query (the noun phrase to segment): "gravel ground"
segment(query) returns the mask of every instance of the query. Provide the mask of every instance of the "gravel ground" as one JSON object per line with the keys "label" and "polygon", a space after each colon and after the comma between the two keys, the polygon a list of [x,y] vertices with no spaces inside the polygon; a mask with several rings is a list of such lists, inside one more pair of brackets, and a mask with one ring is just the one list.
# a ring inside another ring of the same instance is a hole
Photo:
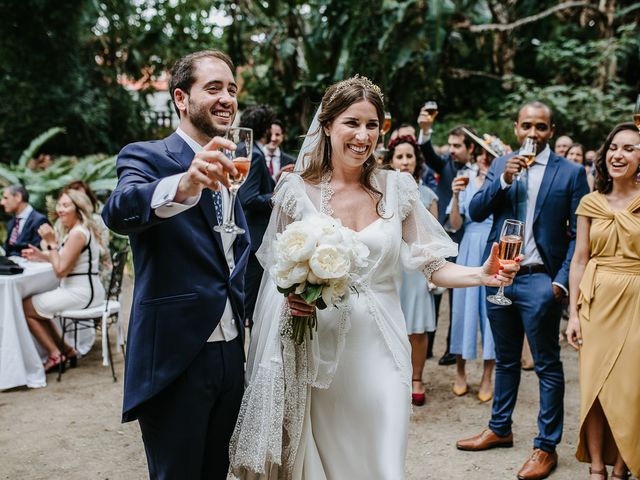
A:
{"label": "gravel ground", "polygon": [[[51,374],[48,378],[49,386],[41,389],[15,389],[0,394],[0,479],[82,479],[141,479],[147,477],[146,461],[137,423],[120,424],[123,358],[119,353],[114,356],[118,382],[112,382],[109,368],[101,366],[100,349],[97,344],[87,357],[80,360],[78,368],[68,371],[59,384]],[[456,451],[454,441],[477,433],[486,426],[490,413],[490,404],[481,404],[475,396],[481,373],[481,362],[469,362],[467,371],[472,393],[458,399],[451,392],[455,368],[438,366],[435,358],[427,362],[425,377],[429,399],[424,407],[414,407],[411,422],[407,463],[407,480],[443,479],[512,479],[530,453],[533,439],[537,433],[538,383],[534,372],[524,372],[514,419],[515,448],[472,453]],[[566,380],[564,440],[558,449],[560,459],[558,468],[551,478],[558,480],[587,478],[587,467],[574,459],[579,411],[577,369],[577,355],[565,343],[562,350]],[[436,356],[442,352],[446,328],[443,324],[436,340]],[[125,291],[130,293],[132,287],[128,284]],[[445,309],[449,302],[443,301]]]}

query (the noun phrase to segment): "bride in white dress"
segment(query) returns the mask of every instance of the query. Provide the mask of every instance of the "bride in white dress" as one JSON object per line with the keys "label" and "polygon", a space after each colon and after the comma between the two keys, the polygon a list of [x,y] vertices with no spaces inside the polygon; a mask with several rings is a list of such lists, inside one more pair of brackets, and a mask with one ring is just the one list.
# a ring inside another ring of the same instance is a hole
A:
{"label": "bride in white dress", "polygon": [[[357,76],[328,87],[298,161],[296,171],[283,177],[273,196],[274,210],[258,256],[265,270],[257,302],[247,368],[247,387],[230,450],[232,473],[241,478],[325,480],[358,479],[403,479],[410,409],[411,377],[410,349],[399,299],[401,268],[420,270],[437,285],[453,287],[510,284],[518,265],[500,270],[495,247],[484,267],[470,268],[448,263],[444,258],[456,255],[457,247],[419,201],[417,186],[411,175],[378,168],[372,155],[377,143],[384,112],[381,90],[365,78]],[[293,294],[285,301],[267,272],[274,262],[273,240],[289,223],[320,212],[338,219],[369,248],[368,266],[361,270],[355,292],[341,306],[318,311],[318,333],[299,346],[280,331],[290,315],[310,315],[315,308]]]}

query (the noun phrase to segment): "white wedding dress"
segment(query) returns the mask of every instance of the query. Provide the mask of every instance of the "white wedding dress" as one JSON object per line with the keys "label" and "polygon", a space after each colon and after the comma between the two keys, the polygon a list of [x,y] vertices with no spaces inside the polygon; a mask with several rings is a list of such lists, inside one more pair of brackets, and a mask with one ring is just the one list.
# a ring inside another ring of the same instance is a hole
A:
{"label": "white wedding dress", "polygon": [[444,258],[456,255],[457,247],[419,201],[417,184],[410,175],[381,169],[375,173],[374,186],[383,193],[383,216],[358,232],[357,236],[370,250],[368,263],[347,302],[339,307],[318,311],[318,333],[299,347],[279,331],[287,320],[286,304],[267,273],[274,260],[273,237],[291,222],[319,212],[331,215],[331,190],[326,179],[319,185],[306,185],[298,174],[288,174],[280,183],[274,195],[274,212],[259,254],[265,273],[258,300],[248,361],[247,386],[230,451],[233,474],[244,479],[262,478],[306,480],[381,479],[397,480],[404,478],[404,466],[410,409],[411,377],[410,347],[399,299],[402,266],[412,270],[421,270],[428,276],[445,263]]}

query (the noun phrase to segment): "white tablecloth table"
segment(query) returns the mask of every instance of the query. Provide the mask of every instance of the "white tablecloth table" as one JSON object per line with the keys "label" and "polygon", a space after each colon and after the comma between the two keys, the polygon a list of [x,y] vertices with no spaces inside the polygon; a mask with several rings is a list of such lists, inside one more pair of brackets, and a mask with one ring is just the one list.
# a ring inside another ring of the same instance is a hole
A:
{"label": "white tablecloth table", "polygon": [[34,341],[26,322],[22,306],[22,299],[35,294],[54,289],[58,285],[58,281],[49,263],[25,262],[20,262],[25,269],[22,274],[16,275],[0,276],[0,390],[25,385],[32,388],[46,387],[46,380],[42,362]]}

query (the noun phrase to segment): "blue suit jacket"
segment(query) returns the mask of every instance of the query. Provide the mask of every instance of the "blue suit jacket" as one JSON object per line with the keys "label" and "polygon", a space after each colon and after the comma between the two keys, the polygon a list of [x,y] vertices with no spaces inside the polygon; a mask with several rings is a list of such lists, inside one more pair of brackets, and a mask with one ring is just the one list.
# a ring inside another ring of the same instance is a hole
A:
{"label": "blue suit jacket", "polygon": [[[266,163],[264,152],[258,144],[254,141],[252,152],[252,159],[249,174],[245,182],[239,190],[238,195],[245,213],[251,239],[251,251],[257,251],[261,244],[269,221],[272,209],[271,199],[273,191],[275,187],[275,182],[269,173]],[[283,154],[281,157],[281,167],[282,167],[294,161],[292,157]]]}
{"label": "blue suit jacket", "polygon": [[13,245],[9,245],[10,236],[15,224],[15,216],[11,218],[7,225],[7,237],[3,248],[5,251],[7,256],[21,256],[21,250],[31,244],[39,247],[41,241],[41,237],[37,232],[39,227],[43,224],[49,222],[45,215],[42,214],[34,209],[27,219],[15,244]]}
{"label": "blue suit jacket", "polygon": [[[195,155],[183,139],[175,133],[163,140],[130,144],[121,151],[117,160],[118,185],[105,205],[102,215],[108,227],[119,233],[129,235],[135,270],[135,283],[132,309],[129,324],[124,389],[123,422],[136,419],[135,407],[154,396],[170,384],[189,366],[219,322],[229,297],[235,319],[244,319],[243,295],[245,270],[249,252],[248,235],[237,236],[233,246],[236,266],[230,276],[220,235],[212,230],[217,223],[211,191],[205,189],[197,205],[170,218],[158,218],[151,207],[152,195],[161,178],[186,171]],[[236,224],[246,227],[242,210],[236,201],[235,212]],[[243,326],[238,322],[238,328],[242,335]]]}
{"label": "blue suit jacket", "polygon": [[[546,166],[535,207],[533,229],[534,238],[545,267],[553,282],[568,287],[569,266],[575,248],[576,222],[575,212],[582,197],[589,192],[584,168],[551,152],[548,164]],[[516,210],[515,187],[502,190],[500,181],[507,159],[515,154],[509,154],[493,161],[483,185],[470,202],[469,213],[472,221],[481,222],[493,214],[493,223],[484,257],[488,257],[492,243],[498,239],[504,221],[509,218],[516,218]]]}

